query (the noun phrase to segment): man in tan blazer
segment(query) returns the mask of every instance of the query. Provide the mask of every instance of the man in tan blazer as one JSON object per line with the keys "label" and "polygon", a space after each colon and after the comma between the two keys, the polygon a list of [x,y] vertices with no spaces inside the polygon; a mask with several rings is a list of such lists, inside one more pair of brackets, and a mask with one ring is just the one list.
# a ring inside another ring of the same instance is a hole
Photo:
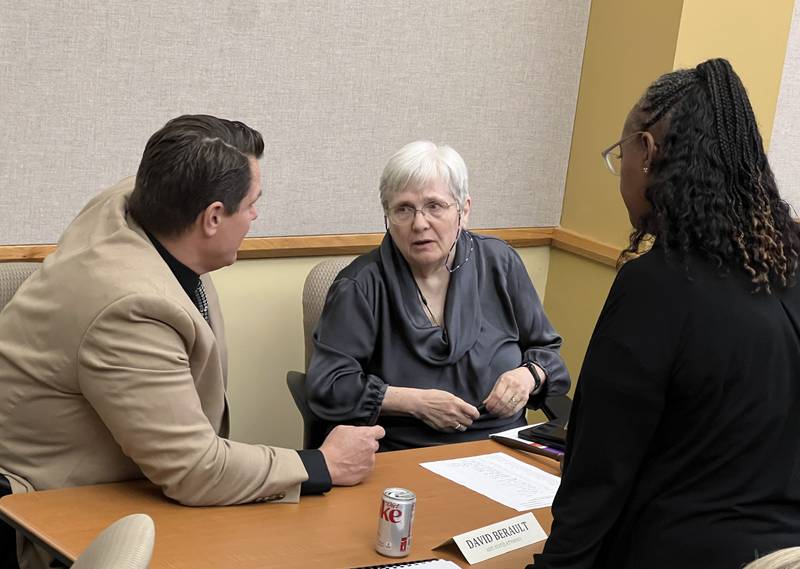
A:
{"label": "man in tan blazer", "polygon": [[[91,200],[61,236],[57,249],[23,285],[0,316],[0,482],[15,493],[148,477],[169,497],[187,505],[223,505],[257,501],[298,501],[301,492],[326,492],[332,484],[357,484],[371,471],[382,428],[335,428],[319,450],[300,451],[228,441],[228,418],[225,392],[227,364],[223,325],[217,297],[207,273],[234,262],[238,248],[256,216],[256,202],[261,195],[259,163],[264,144],[259,133],[241,123],[200,115],[180,117],[171,121],[149,139],[136,178],[125,180]],[[23,568],[42,566],[42,552],[18,539],[19,562]]]}

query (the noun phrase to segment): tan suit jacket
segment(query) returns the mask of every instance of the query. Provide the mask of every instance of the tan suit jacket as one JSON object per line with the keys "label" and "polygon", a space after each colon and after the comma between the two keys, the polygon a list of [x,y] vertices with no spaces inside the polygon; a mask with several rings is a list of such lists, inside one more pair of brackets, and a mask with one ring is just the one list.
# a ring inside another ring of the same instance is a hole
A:
{"label": "tan suit jacket", "polygon": [[211,326],[205,321],[143,231],[126,213],[127,197],[134,186],[132,177],[92,199],[64,233],[56,250],[24,284],[0,315],[0,472],[9,477],[14,492],[120,481],[144,476],[160,486],[166,495],[186,505],[223,505],[265,500],[298,501],[301,483],[309,477],[296,451],[227,441],[226,382],[226,353],[222,320],[216,293],[208,276],[203,279],[209,303]]}

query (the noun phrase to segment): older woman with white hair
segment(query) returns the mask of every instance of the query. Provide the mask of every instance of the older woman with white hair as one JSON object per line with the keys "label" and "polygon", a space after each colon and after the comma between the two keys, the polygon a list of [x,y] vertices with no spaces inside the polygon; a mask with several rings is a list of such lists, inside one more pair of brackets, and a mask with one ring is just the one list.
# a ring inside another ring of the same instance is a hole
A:
{"label": "older woman with white hair", "polygon": [[388,161],[379,184],[387,231],[380,247],[356,259],[335,278],[314,337],[314,349],[307,376],[308,405],[319,418],[332,423],[381,424],[387,433],[381,444],[383,451],[487,438],[490,433],[525,424],[525,407],[537,408],[548,394],[565,394],[570,379],[559,353],[561,340],[547,319],[525,267],[516,252],[503,241],[470,233],[466,228],[471,208],[466,165],[455,149],[420,140],[406,145]]}

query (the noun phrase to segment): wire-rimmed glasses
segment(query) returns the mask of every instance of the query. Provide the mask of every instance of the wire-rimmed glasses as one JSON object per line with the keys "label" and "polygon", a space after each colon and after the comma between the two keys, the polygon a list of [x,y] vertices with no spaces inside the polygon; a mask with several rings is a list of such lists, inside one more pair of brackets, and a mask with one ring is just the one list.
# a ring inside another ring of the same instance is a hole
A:
{"label": "wire-rimmed glasses", "polygon": [[623,144],[634,137],[645,133],[647,131],[637,131],[621,139],[601,152],[603,158],[607,167],[612,174],[616,176],[621,176],[622,144]]}
{"label": "wire-rimmed glasses", "polygon": [[422,208],[416,208],[410,205],[401,205],[387,209],[386,214],[389,221],[396,225],[404,225],[412,222],[418,212],[428,219],[441,219],[453,206],[457,206],[457,202],[450,203],[435,201],[427,202]]}

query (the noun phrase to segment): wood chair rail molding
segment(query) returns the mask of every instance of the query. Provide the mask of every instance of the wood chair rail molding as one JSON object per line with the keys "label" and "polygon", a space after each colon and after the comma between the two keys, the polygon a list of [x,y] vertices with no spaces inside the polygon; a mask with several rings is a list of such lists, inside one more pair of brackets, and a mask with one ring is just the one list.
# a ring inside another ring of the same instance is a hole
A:
{"label": "wood chair rail molding", "polygon": [[586,258],[611,267],[615,267],[619,256],[622,250],[620,247],[601,242],[589,237],[561,227],[554,227],[551,242],[552,247]]}
{"label": "wood chair rail molding", "polygon": [[[349,234],[246,238],[238,251],[238,258],[243,259],[278,258],[315,256],[354,255],[366,252],[379,245],[384,233],[367,233],[363,234]],[[620,249],[616,247],[560,227],[531,227],[525,228],[477,229],[476,233],[497,237],[506,241],[515,248],[539,246],[551,246],[609,266],[615,266]],[[41,261],[57,248],[53,243],[39,245],[10,245],[0,246],[0,262],[27,261]]]}

